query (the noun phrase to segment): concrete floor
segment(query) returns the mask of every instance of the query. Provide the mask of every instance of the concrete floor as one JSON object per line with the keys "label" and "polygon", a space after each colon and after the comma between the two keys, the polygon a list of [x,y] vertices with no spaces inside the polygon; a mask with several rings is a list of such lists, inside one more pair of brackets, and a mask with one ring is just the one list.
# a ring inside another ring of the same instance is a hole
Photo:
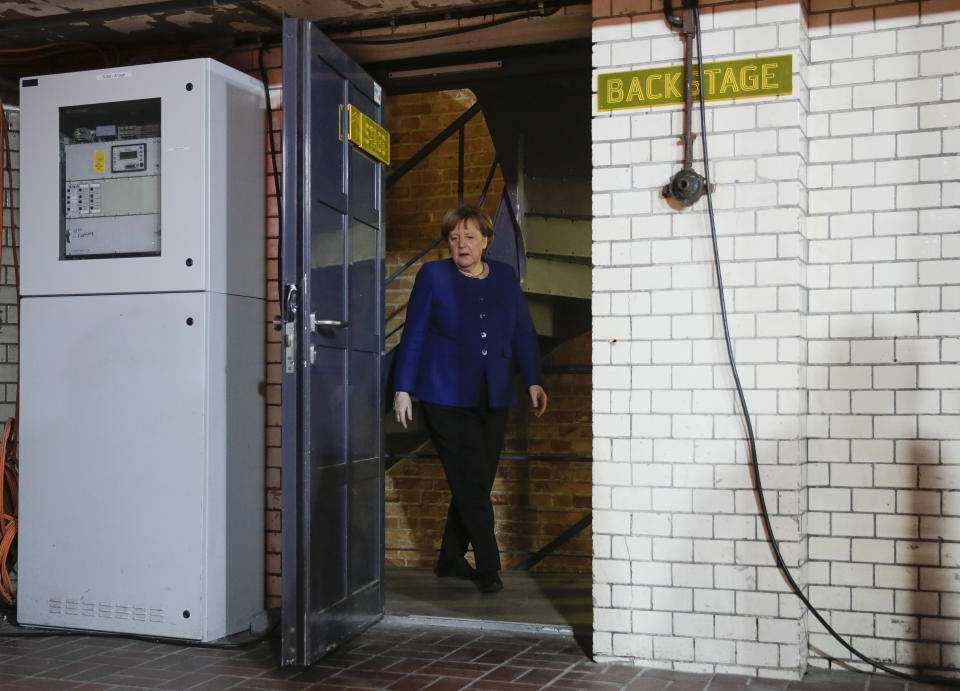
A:
{"label": "concrete floor", "polygon": [[436,578],[430,569],[387,567],[386,572],[386,613],[389,618],[411,625],[455,625],[471,629],[572,634],[592,631],[592,585],[590,576],[508,571],[501,573],[505,589],[494,595],[482,595],[470,582],[449,578]]}

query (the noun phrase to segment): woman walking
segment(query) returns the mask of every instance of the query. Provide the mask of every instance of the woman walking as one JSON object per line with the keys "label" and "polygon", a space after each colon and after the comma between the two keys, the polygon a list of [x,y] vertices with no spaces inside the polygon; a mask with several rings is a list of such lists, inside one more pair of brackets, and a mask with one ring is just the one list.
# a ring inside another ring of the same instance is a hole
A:
{"label": "woman walking", "polygon": [[[493,594],[503,588],[499,575],[501,565],[490,496],[504,439],[508,405],[514,404],[514,375],[519,372],[537,418],[547,409],[547,396],[541,385],[537,336],[514,269],[506,264],[482,258],[494,232],[489,216],[479,207],[464,206],[447,212],[440,230],[450,249],[451,259],[425,263],[418,273],[407,308],[407,318],[398,354],[395,384],[394,413],[404,428],[413,418],[412,394],[420,400],[425,423],[441,460],[452,495],[436,570],[437,576],[475,579],[479,591]],[[469,543],[473,545],[476,567],[475,571],[464,557]]]}

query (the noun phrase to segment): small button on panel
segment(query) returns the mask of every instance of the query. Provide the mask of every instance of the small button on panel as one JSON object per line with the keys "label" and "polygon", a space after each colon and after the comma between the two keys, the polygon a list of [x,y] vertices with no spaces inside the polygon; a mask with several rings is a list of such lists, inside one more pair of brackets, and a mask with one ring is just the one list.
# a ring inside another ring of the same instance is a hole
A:
{"label": "small button on panel", "polygon": [[78,218],[97,215],[101,213],[102,196],[100,183],[92,182],[81,183],[75,182],[68,182],[66,186],[65,218]]}

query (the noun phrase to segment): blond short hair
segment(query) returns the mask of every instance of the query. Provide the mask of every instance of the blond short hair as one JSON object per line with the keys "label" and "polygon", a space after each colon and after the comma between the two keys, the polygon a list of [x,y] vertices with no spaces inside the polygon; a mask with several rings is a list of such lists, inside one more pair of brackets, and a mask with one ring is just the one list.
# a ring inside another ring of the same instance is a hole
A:
{"label": "blond short hair", "polygon": [[457,208],[452,209],[446,212],[442,221],[441,228],[441,233],[444,240],[448,240],[450,232],[463,222],[471,219],[475,221],[482,235],[488,239],[492,239],[494,232],[493,224],[489,216],[481,207],[465,205]]}

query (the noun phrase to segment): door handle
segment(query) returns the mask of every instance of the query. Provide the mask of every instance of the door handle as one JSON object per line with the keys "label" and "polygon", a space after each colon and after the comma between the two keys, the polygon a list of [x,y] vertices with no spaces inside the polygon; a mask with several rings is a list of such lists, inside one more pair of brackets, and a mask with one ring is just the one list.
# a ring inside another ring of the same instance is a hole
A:
{"label": "door handle", "polygon": [[345,320],[317,320],[315,314],[311,313],[310,317],[311,333],[315,333],[319,331],[320,327],[345,328],[349,326],[349,321]]}
{"label": "door handle", "polygon": [[283,313],[282,317],[285,322],[292,322],[295,320],[298,310],[299,291],[297,285],[289,282],[286,286],[286,293],[283,304]]}
{"label": "door handle", "polygon": [[274,328],[283,331],[283,344],[284,372],[293,375],[296,371],[296,354],[297,350],[296,335],[296,317],[298,310],[298,290],[296,284],[288,283],[285,287],[285,293],[282,303],[282,315],[273,319]]}

